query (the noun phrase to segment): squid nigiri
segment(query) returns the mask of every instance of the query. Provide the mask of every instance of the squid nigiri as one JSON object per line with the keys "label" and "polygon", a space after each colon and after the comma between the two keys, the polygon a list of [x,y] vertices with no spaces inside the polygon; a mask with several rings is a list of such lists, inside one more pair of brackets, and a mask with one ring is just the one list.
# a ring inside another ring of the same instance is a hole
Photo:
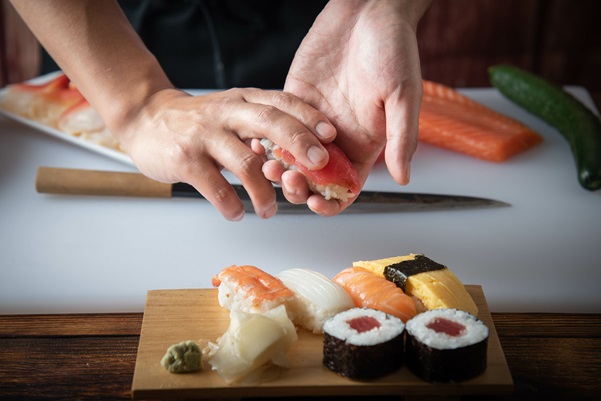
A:
{"label": "squid nigiri", "polygon": [[329,155],[329,160],[324,168],[317,170],[312,170],[302,164],[297,162],[293,155],[288,151],[280,147],[267,139],[262,139],[261,143],[265,149],[268,158],[279,161],[287,170],[296,169],[304,175],[311,190],[324,196],[327,200],[334,199],[338,199],[345,202],[357,195],[361,189],[358,173],[344,152],[338,146],[333,143],[323,144]]}
{"label": "squid nigiri", "polygon": [[220,305],[231,311],[240,311],[248,313],[262,313],[281,305],[285,305],[293,299],[294,293],[283,284],[282,281],[255,266],[247,265],[239,266],[233,265],[223,269],[212,278],[212,285],[218,288],[218,300]]}
{"label": "squid nigiri", "polygon": [[382,277],[377,275],[370,271],[360,267],[351,267],[341,271],[334,277],[334,281],[338,282],[349,294],[353,300],[356,306],[369,308],[379,310],[399,318],[404,322],[406,322],[417,314],[417,308],[414,300],[393,283]]}
{"label": "squid nigiri", "polygon": [[323,325],[326,320],[340,312],[354,307],[354,303],[350,296],[341,285],[329,278],[318,272],[307,269],[294,268],[283,271],[276,276],[279,279],[290,289],[295,293],[295,297],[289,305],[289,315],[291,315],[294,323],[311,331],[317,334],[323,332]]}

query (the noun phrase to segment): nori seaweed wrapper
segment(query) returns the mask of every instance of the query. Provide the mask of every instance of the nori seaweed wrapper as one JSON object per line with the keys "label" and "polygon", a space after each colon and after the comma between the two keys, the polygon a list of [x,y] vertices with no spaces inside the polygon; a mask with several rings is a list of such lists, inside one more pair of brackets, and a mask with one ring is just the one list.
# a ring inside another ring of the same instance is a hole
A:
{"label": "nori seaweed wrapper", "polygon": [[415,256],[414,260],[408,260],[393,264],[385,267],[384,272],[384,277],[388,280],[393,282],[405,292],[407,281],[410,276],[426,272],[445,269],[447,267],[438,263],[421,254]]}
{"label": "nori seaweed wrapper", "polygon": [[418,340],[408,332],[406,332],[406,339],[405,360],[408,367],[419,377],[423,380],[431,382],[457,382],[469,379],[480,374],[486,369],[487,361],[487,349],[488,337],[484,338],[481,342],[464,347],[453,349],[440,350],[429,347]]}
{"label": "nori seaweed wrapper", "polygon": [[364,381],[376,379],[391,373],[397,370],[402,366],[403,360],[403,333],[388,341],[370,346],[354,345],[324,332],[323,364],[331,370],[341,375],[351,379]]}

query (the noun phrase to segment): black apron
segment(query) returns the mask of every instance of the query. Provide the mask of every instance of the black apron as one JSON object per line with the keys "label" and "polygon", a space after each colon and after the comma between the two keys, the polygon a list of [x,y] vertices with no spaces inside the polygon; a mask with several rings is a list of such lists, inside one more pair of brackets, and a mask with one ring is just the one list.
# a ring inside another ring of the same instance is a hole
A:
{"label": "black apron", "polygon": [[[223,89],[233,87],[257,87],[267,89],[281,89],[296,50],[317,16],[326,4],[327,0],[194,0],[185,1],[153,0],[120,0],[119,3],[130,22],[145,44],[156,57],[169,78],[177,88],[191,88]],[[43,54],[42,73],[59,69],[48,55]]]}

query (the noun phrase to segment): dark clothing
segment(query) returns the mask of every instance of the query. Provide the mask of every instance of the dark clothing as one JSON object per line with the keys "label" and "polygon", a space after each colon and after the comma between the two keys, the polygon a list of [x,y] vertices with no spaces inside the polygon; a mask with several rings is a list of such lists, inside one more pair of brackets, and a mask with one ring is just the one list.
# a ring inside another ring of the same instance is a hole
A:
{"label": "dark clothing", "polygon": [[[223,88],[252,86],[267,89],[279,89],[283,87],[286,75],[298,47],[317,16],[328,1],[322,0],[200,0],[192,1],[146,0],[120,0],[119,3],[133,26],[151,52],[156,56],[167,75],[175,86],[181,88]],[[43,72],[58,69],[51,59],[44,57]]]}

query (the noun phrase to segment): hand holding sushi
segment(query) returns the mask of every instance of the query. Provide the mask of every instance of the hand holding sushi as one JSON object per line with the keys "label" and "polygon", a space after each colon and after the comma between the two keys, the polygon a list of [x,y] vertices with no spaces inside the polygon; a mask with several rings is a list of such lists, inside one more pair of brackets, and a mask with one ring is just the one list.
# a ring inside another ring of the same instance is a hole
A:
{"label": "hand holding sushi", "polygon": [[[415,31],[419,20],[431,1],[345,1],[333,0],[326,6],[301,44],[290,69],[284,89],[298,96],[324,113],[337,129],[336,143],[346,154],[358,171],[360,183],[364,183],[379,154],[386,144],[386,164],[394,180],[403,186],[409,182],[409,164],[417,145],[418,122],[422,91],[422,85]],[[315,212],[322,215],[335,215],[352,203],[333,200],[326,201],[324,197],[312,194],[296,171],[285,172],[273,162],[262,169],[267,177],[275,181],[281,181],[288,200],[294,203],[306,203]]]}
{"label": "hand holding sushi", "polygon": [[239,178],[250,195],[258,217],[271,217],[277,209],[273,187],[261,172],[263,161],[244,141],[265,136],[289,150],[298,160],[315,169],[325,166],[329,157],[321,142],[328,143],[335,137],[336,131],[325,115],[292,94],[254,89],[238,89],[194,97],[174,88],[154,56],[147,49],[114,1],[86,1],[72,0],[41,2],[24,0],[14,1],[13,5],[52,57],[103,119],[107,127],[143,174],[162,182],[185,182],[191,184],[229,220],[240,220],[243,216],[243,206],[231,185],[221,174],[220,169],[224,166]]}

